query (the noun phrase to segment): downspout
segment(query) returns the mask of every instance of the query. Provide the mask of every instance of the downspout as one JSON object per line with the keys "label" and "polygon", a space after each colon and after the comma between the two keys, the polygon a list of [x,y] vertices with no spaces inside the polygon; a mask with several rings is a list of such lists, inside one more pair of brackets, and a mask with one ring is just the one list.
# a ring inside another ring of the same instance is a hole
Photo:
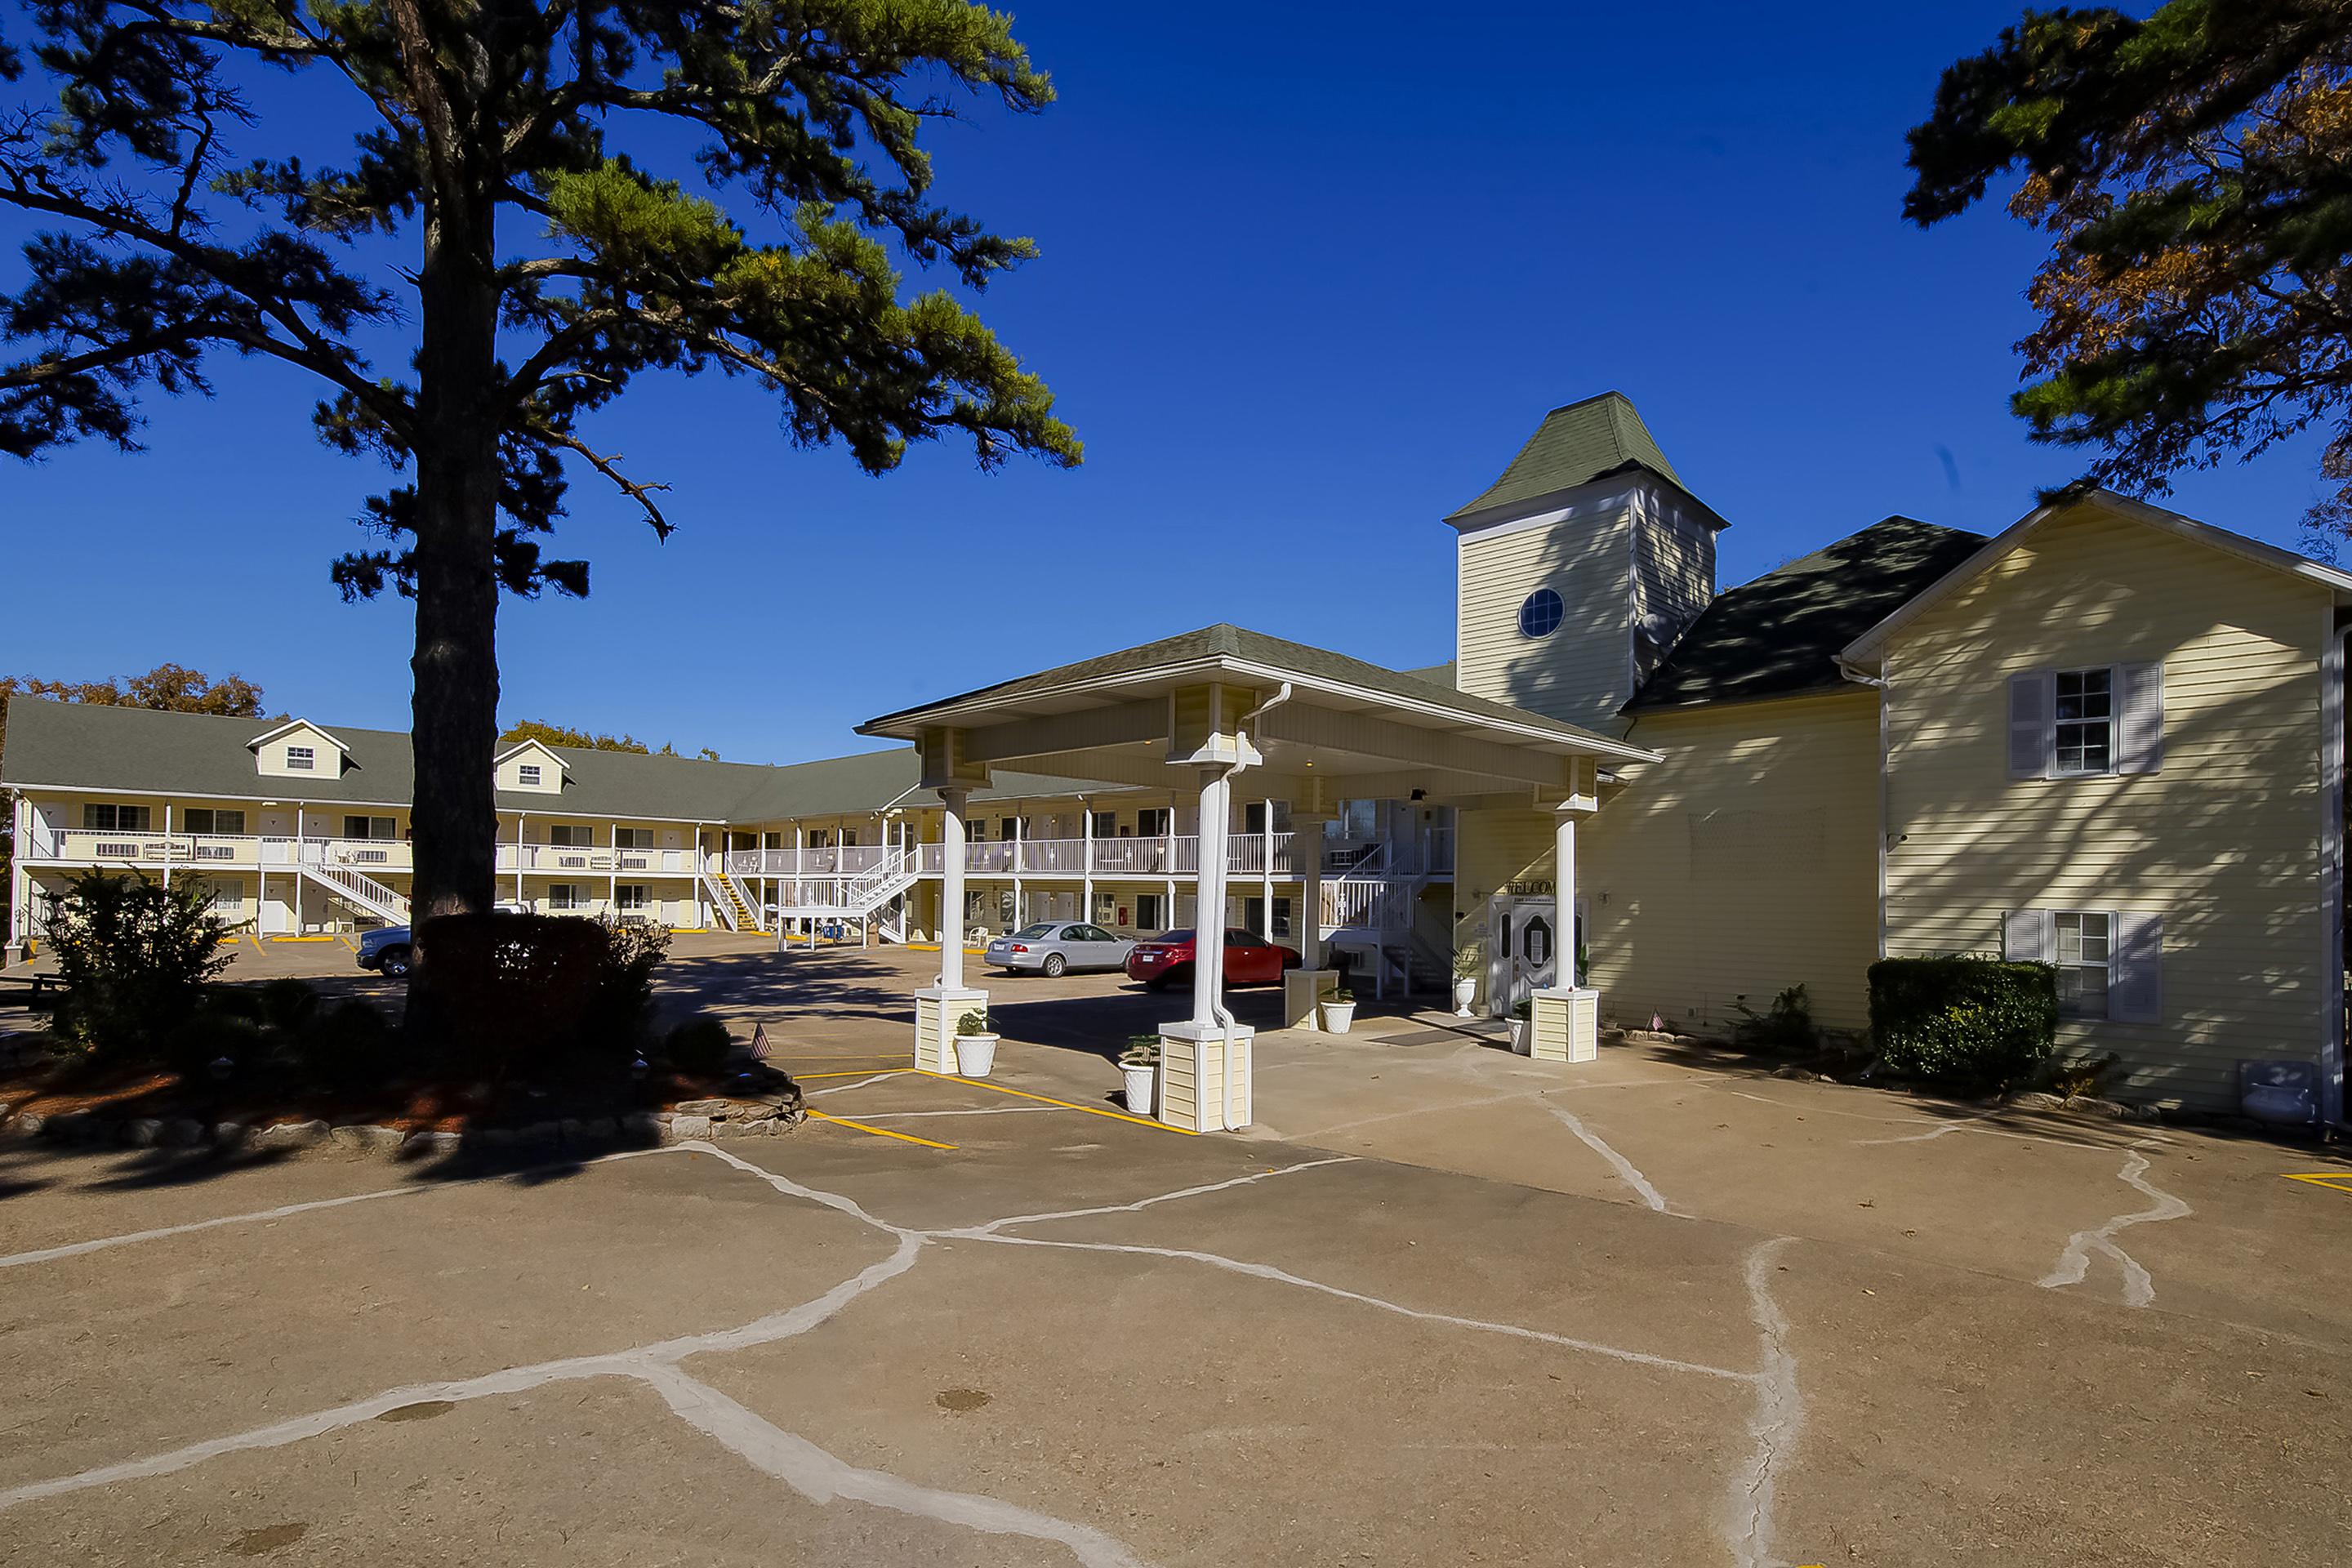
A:
{"label": "downspout", "polygon": [[[1235,1076],[1231,1057],[1232,1035],[1238,1024],[1222,1001],[1223,984],[1211,994],[1211,1011],[1222,1029],[1226,1050],[1223,1080],[1223,1128],[1232,1130],[1234,1113],[1234,1098]],[[1228,814],[1231,809],[1231,782],[1246,769],[1247,735],[1244,726],[1266,711],[1291,700],[1294,685],[1286,679],[1273,698],[1243,714],[1236,721],[1236,755],[1234,763],[1225,771],[1223,780],[1228,792],[1224,804]],[[1216,874],[1221,905],[1215,911],[1215,939],[1222,953],[1224,911],[1222,906],[1226,868],[1220,867]],[[1220,827],[1219,854],[1226,855],[1225,834]],[[1195,931],[1197,942],[1201,933],[1200,911],[1196,911]],[[1218,978],[1223,979],[1222,961]]]}

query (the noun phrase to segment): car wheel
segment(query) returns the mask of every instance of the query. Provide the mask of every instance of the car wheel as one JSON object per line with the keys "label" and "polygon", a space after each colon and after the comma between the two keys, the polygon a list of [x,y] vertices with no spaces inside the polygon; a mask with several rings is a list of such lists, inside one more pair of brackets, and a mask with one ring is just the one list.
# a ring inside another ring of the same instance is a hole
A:
{"label": "car wheel", "polygon": [[386,949],[381,956],[379,967],[382,973],[390,978],[404,978],[409,974],[411,967],[411,951],[405,946],[394,946]]}
{"label": "car wheel", "polygon": [[1042,972],[1047,978],[1059,978],[1065,973],[1067,966],[1066,958],[1061,953],[1048,953],[1042,963]]}
{"label": "car wheel", "polygon": [[1147,989],[1155,992],[1164,992],[1181,986],[1189,986],[1192,979],[1192,971],[1190,965],[1166,971],[1147,984]]}

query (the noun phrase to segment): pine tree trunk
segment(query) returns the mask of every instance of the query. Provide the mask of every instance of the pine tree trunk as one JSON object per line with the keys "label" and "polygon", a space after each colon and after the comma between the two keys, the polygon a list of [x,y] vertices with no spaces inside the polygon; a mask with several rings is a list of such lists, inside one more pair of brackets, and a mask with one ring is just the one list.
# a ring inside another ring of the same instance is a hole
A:
{"label": "pine tree trunk", "polygon": [[[488,911],[495,901],[497,822],[493,770],[499,689],[495,639],[499,589],[494,552],[500,472],[496,415],[486,404],[497,392],[496,339],[498,299],[489,260],[490,203],[485,200],[450,223],[449,203],[428,220],[420,291],[422,311],[415,447],[415,637],[413,660],[413,920],[420,925],[436,915]],[[420,929],[414,947],[406,1016],[411,1030],[438,1035],[430,943]]]}

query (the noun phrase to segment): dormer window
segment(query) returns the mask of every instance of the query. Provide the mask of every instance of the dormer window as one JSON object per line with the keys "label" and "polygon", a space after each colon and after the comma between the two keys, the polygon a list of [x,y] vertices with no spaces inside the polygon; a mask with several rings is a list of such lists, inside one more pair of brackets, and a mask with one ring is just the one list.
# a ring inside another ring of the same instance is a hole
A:
{"label": "dormer window", "polygon": [[539,764],[520,764],[519,768],[520,781],[522,785],[528,787],[540,787],[541,781],[541,770]]}
{"label": "dormer window", "polygon": [[289,745],[285,751],[285,765],[290,771],[315,771],[315,752],[312,747]]}

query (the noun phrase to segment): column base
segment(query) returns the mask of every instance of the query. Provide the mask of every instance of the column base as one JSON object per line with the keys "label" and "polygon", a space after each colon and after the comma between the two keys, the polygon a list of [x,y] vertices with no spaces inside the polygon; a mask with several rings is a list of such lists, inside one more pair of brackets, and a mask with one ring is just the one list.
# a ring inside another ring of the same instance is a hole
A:
{"label": "column base", "polygon": [[1186,1022],[1160,1026],[1161,1061],[1157,1117],[1171,1125],[1190,1131],[1234,1131],[1249,1126],[1251,1120],[1251,1068],[1255,1030],[1236,1025],[1229,1033],[1221,1025]]}
{"label": "column base", "polygon": [[1283,1026],[1314,1032],[1320,1029],[1317,1003],[1338,988],[1339,977],[1338,971],[1301,969],[1286,972],[1284,976]]}
{"label": "column base", "polygon": [[966,1013],[976,1010],[985,1012],[989,999],[987,991],[964,987],[950,988],[935,985],[920,988],[915,993],[916,1016],[914,1067],[926,1070],[950,1074],[957,1073],[954,1040],[957,1021]]}
{"label": "column base", "polygon": [[1536,1059],[1577,1063],[1596,1061],[1598,1054],[1599,991],[1589,988],[1557,988],[1532,992],[1530,1056]]}

